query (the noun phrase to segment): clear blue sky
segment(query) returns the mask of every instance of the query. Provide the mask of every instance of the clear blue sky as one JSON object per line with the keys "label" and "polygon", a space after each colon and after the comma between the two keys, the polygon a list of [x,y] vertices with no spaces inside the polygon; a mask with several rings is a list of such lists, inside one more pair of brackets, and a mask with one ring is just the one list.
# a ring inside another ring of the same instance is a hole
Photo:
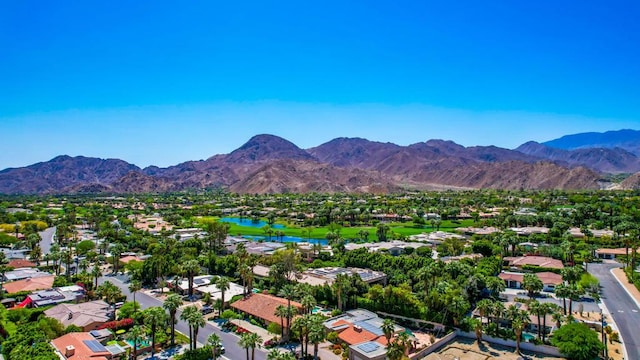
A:
{"label": "clear blue sky", "polygon": [[285,137],[304,149],[340,136],[359,137],[405,145],[434,138],[449,139],[465,145],[495,145],[512,148],[528,140],[544,141],[570,133],[640,127],[640,2],[636,1],[331,1],[191,1],[184,4],[173,1],[120,1],[88,2],[23,0],[0,2],[0,121],[3,136],[0,142],[0,168],[22,166],[63,154],[121,158],[140,166],[155,165],[165,166],[232,151],[255,134],[269,133]]}

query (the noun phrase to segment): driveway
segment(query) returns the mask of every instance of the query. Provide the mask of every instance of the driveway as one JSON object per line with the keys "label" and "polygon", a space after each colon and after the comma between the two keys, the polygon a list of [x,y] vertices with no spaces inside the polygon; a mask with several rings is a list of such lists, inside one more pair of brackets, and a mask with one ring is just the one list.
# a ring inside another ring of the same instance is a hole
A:
{"label": "driveway", "polygon": [[640,336],[638,336],[638,332],[640,321],[640,310],[635,302],[618,282],[615,277],[611,274],[610,270],[617,267],[621,267],[621,265],[616,263],[603,263],[601,264],[589,264],[588,268],[590,273],[594,275],[600,282],[602,289],[602,300],[611,314],[622,337],[627,354],[628,359],[640,359]]}
{"label": "driveway", "polygon": [[[239,337],[233,333],[223,332],[208,321],[204,328],[200,328],[197,341],[201,344],[206,344],[209,334],[216,333],[221,339],[226,351],[224,355],[229,359],[240,360],[246,358],[246,351],[238,345]],[[136,292],[136,300],[140,305],[142,309],[154,306],[162,306],[163,302],[142,292]],[[131,301],[134,299],[128,289],[128,284],[124,283],[117,278],[113,277],[103,277],[98,279],[99,285],[105,281],[109,281],[121,289],[123,293],[127,296],[127,300]],[[179,319],[181,313],[179,310],[177,314],[178,322],[176,325],[176,330],[184,334],[189,334],[189,328],[187,323]],[[263,349],[255,349],[255,360],[266,360],[266,356],[267,352]]]}

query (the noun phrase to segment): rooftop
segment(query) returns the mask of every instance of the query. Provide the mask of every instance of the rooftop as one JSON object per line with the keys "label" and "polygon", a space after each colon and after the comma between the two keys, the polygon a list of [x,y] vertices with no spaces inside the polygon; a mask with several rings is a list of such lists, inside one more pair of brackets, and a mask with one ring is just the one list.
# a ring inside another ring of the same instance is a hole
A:
{"label": "rooftop", "polygon": [[53,318],[58,320],[66,327],[70,325],[75,325],[83,328],[94,323],[103,323],[111,320],[110,315],[113,311],[106,302],[99,300],[76,304],[61,304],[49,309],[44,312],[47,317]]}
{"label": "rooftop", "polygon": [[76,360],[105,360],[111,357],[111,353],[88,332],[79,332],[75,333],[68,333],[51,341],[51,343],[56,350],[61,354],[63,359]]}
{"label": "rooftop", "polygon": [[[274,314],[277,307],[281,305],[286,306],[288,302],[287,299],[278,297],[271,295],[258,293],[256,294],[252,294],[245,298],[237,301],[231,304],[231,307],[269,322],[280,323],[280,318]],[[299,309],[302,309],[302,304],[291,300],[291,305]]]}
{"label": "rooftop", "polygon": [[10,282],[3,284],[5,291],[10,294],[15,293],[22,291],[33,291],[45,289],[50,289],[53,285],[55,276],[50,274],[46,276],[34,278],[29,278],[21,280]]}
{"label": "rooftop", "polygon": [[524,256],[520,257],[504,257],[504,261],[508,261],[510,266],[521,267],[525,265],[529,265],[550,268],[560,269],[564,268],[562,261],[548,257],[538,256]]}

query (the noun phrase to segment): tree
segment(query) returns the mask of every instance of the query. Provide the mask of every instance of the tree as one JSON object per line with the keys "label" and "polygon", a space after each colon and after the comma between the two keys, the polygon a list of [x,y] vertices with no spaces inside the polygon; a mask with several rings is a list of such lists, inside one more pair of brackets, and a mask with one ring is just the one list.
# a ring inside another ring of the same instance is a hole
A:
{"label": "tree", "polygon": [[[239,341],[239,345],[246,350],[246,360],[255,360],[255,348],[260,346],[263,342],[262,338],[258,335],[254,333],[243,333]],[[249,356],[249,349],[251,349],[251,359]]]}
{"label": "tree", "polygon": [[303,308],[304,313],[307,314],[311,314],[314,307],[316,306],[317,302],[315,298],[312,295],[308,294],[301,298],[301,304]]}
{"label": "tree", "polygon": [[142,286],[141,285],[140,281],[134,280],[132,280],[129,285],[127,289],[131,292],[133,296],[133,301],[135,305],[136,302],[135,298],[136,296],[136,292],[140,290]]}
{"label": "tree", "polygon": [[476,304],[476,308],[478,311],[481,318],[481,322],[482,322],[482,318],[486,316],[488,320],[490,311],[493,305],[493,301],[488,299],[482,299]]}
{"label": "tree", "polygon": [[314,359],[318,360],[318,348],[319,344],[325,340],[325,333],[323,324],[324,318],[320,315],[312,315],[308,326],[309,326],[308,340],[314,345]]}
{"label": "tree", "polygon": [[516,308],[513,305],[509,307],[509,319],[511,320],[512,328],[515,334],[516,338],[516,353],[520,354],[520,345],[522,333],[529,322],[529,317],[527,312],[520,310]]}
{"label": "tree", "polygon": [[143,328],[139,326],[136,325],[129,330],[126,335],[127,340],[131,341],[133,345],[132,355],[134,360],[137,359],[137,353],[138,347],[142,341],[145,333]]}
{"label": "tree", "polygon": [[278,305],[275,310],[274,315],[280,317],[281,323],[281,339],[284,339],[284,328],[285,330],[284,323],[284,318],[287,317],[288,311],[287,313],[287,308],[283,305]]}
{"label": "tree", "polygon": [[183,305],[183,302],[179,295],[175,294],[170,294],[165,300],[163,304],[163,308],[169,311],[169,318],[171,326],[171,346],[175,346],[175,335],[176,313],[178,308]]}
{"label": "tree", "polygon": [[388,345],[391,341],[391,338],[395,332],[395,323],[390,319],[384,319],[382,325],[381,324],[381,329],[383,332],[386,339]]}
{"label": "tree", "polygon": [[102,273],[99,262],[96,261],[92,270],[91,273],[94,279],[94,288],[97,288],[98,286],[98,280],[102,275]]}
{"label": "tree", "polygon": [[215,283],[216,286],[221,293],[220,312],[221,315],[224,310],[225,304],[225,292],[230,289],[230,281],[227,277],[223,276],[219,276],[221,277],[218,277]]}
{"label": "tree", "polygon": [[554,292],[555,293],[557,297],[562,298],[563,302],[563,313],[566,317],[567,313],[566,299],[571,296],[571,291],[567,285],[563,284],[560,284],[555,287]]}
{"label": "tree", "polygon": [[213,360],[217,360],[220,355],[219,352],[220,348],[221,350],[222,343],[220,338],[217,334],[213,333],[208,337],[207,342],[207,343],[212,349],[212,358]]}
{"label": "tree", "polygon": [[343,311],[343,303],[342,298],[344,294],[346,289],[350,284],[350,280],[348,275],[344,274],[338,274],[335,278],[332,288],[333,288],[335,295],[337,299],[338,310]]}
{"label": "tree", "polygon": [[526,273],[528,274],[524,274],[523,284],[523,288],[528,291],[528,295],[532,300],[535,295],[543,289],[544,285],[537,275],[530,273]]}
{"label": "tree", "polygon": [[561,328],[554,332],[551,342],[555,346],[570,360],[590,360],[596,358],[603,349],[603,344],[599,339],[597,333],[593,331],[586,325],[582,323],[571,323],[561,327]]}
{"label": "tree", "polygon": [[200,266],[197,260],[187,260],[182,266],[182,272],[187,276],[188,282],[188,295],[190,299],[193,294],[193,280],[195,276],[199,274],[200,270]]}
{"label": "tree", "polygon": [[286,284],[280,291],[278,295],[287,299],[286,324],[286,329],[285,336],[286,334],[285,342],[290,338],[291,320],[295,314],[296,310],[291,306],[291,299],[296,295],[295,287],[290,284]]}
{"label": "tree", "polygon": [[120,298],[124,297],[120,289],[109,281],[106,281],[97,287],[96,292],[100,297],[105,299],[106,302],[112,305]]}
{"label": "tree", "polygon": [[387,224],[381,222],[380,224],[379,222],[376,228],[376,236],[378,237],[378,241],[383,242],[387,240],[387,233],[389,232],[390,228]]}
{"label": "tree", "polygon": [[122,253],[126,251],[125,247],[121,244],[117,243],[112,247],[111,251],[113,263],[113,273],[117,273],[119,270],[120,258]]}
{"label": "tree", "polygon": [[482,322],[480,319],[474,318],[470,318],[469,320],[469,324],[470,326],[474,331],[476,335],[477,342],[480,343],[482,342],[483,326]]}
{"label": "tree", "polygon": [[197,348],[197,337],[199,328],[206,326],[206,321],[204,318],[202,313],[198,310],[196,306],[187,306],[183,311],[180,318],[185,321],[189,324],[190,332],[190,349],[193,350]]}
{"label": "tree", "polygon": [[151,307],[144,310],[144,321],[145,325],[149,328],[152,342],[151,355],[152,359],[155,351],[156,339],[156,334],[160,328],[164,328],[167,320],[167,316],[164,310],[160,307]]}

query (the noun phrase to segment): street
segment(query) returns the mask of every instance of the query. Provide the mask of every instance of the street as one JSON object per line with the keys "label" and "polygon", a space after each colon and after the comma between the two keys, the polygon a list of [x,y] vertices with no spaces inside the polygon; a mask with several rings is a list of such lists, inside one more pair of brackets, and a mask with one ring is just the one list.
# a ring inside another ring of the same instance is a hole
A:
{"label": "street", "polygon": [[[210,334],[215,333],[219,336],[226,350],[224,356],[230,359],[239,360],[246,358],[246,350],[240,347],[238,344],[239,337],[232,333],[226,333],[215,327],[208,321],[204,328],[199,329],[198,342],[205,345]],[[141,292],[136,292],[136,300],[140,305],[143,310],[153,306],[162,306],[162,301]],[[99,284],[108,281],[120,288],[127,297],[127,300],[132,301],[133,297],[131,293],[128,289],[128,285],[114,277],[106,277],[104,276],[99,278]],[[176,316],[178,320],[176,326],[176,330],[188,336],[189,332],[188,324],[184,321],[180,320],[180,310]],[[255,360],[266,360],[266,350],[255,348]]]}
{"label": "street", "polygon": [[617,267],[621,267],[621,265],[616,263],[604,263],[600,264],[589,264],[589,272],[595,276],[600,282],[602,289],[602,300],[611,314],[617,326],[624,343],[627,353],[628,359],[640,359],[640,338],[638,335],[640,320],[640,310],[634,301],[611,273],[610,270]]}
{"label": "street", "polygon": [[53,241],[53,238],[56,232],[56,227],[51,227],[39,232],[40,238],[41,236],[40,246],[42,254],[42,256],[46,255],[50,253],[50,249]]}

